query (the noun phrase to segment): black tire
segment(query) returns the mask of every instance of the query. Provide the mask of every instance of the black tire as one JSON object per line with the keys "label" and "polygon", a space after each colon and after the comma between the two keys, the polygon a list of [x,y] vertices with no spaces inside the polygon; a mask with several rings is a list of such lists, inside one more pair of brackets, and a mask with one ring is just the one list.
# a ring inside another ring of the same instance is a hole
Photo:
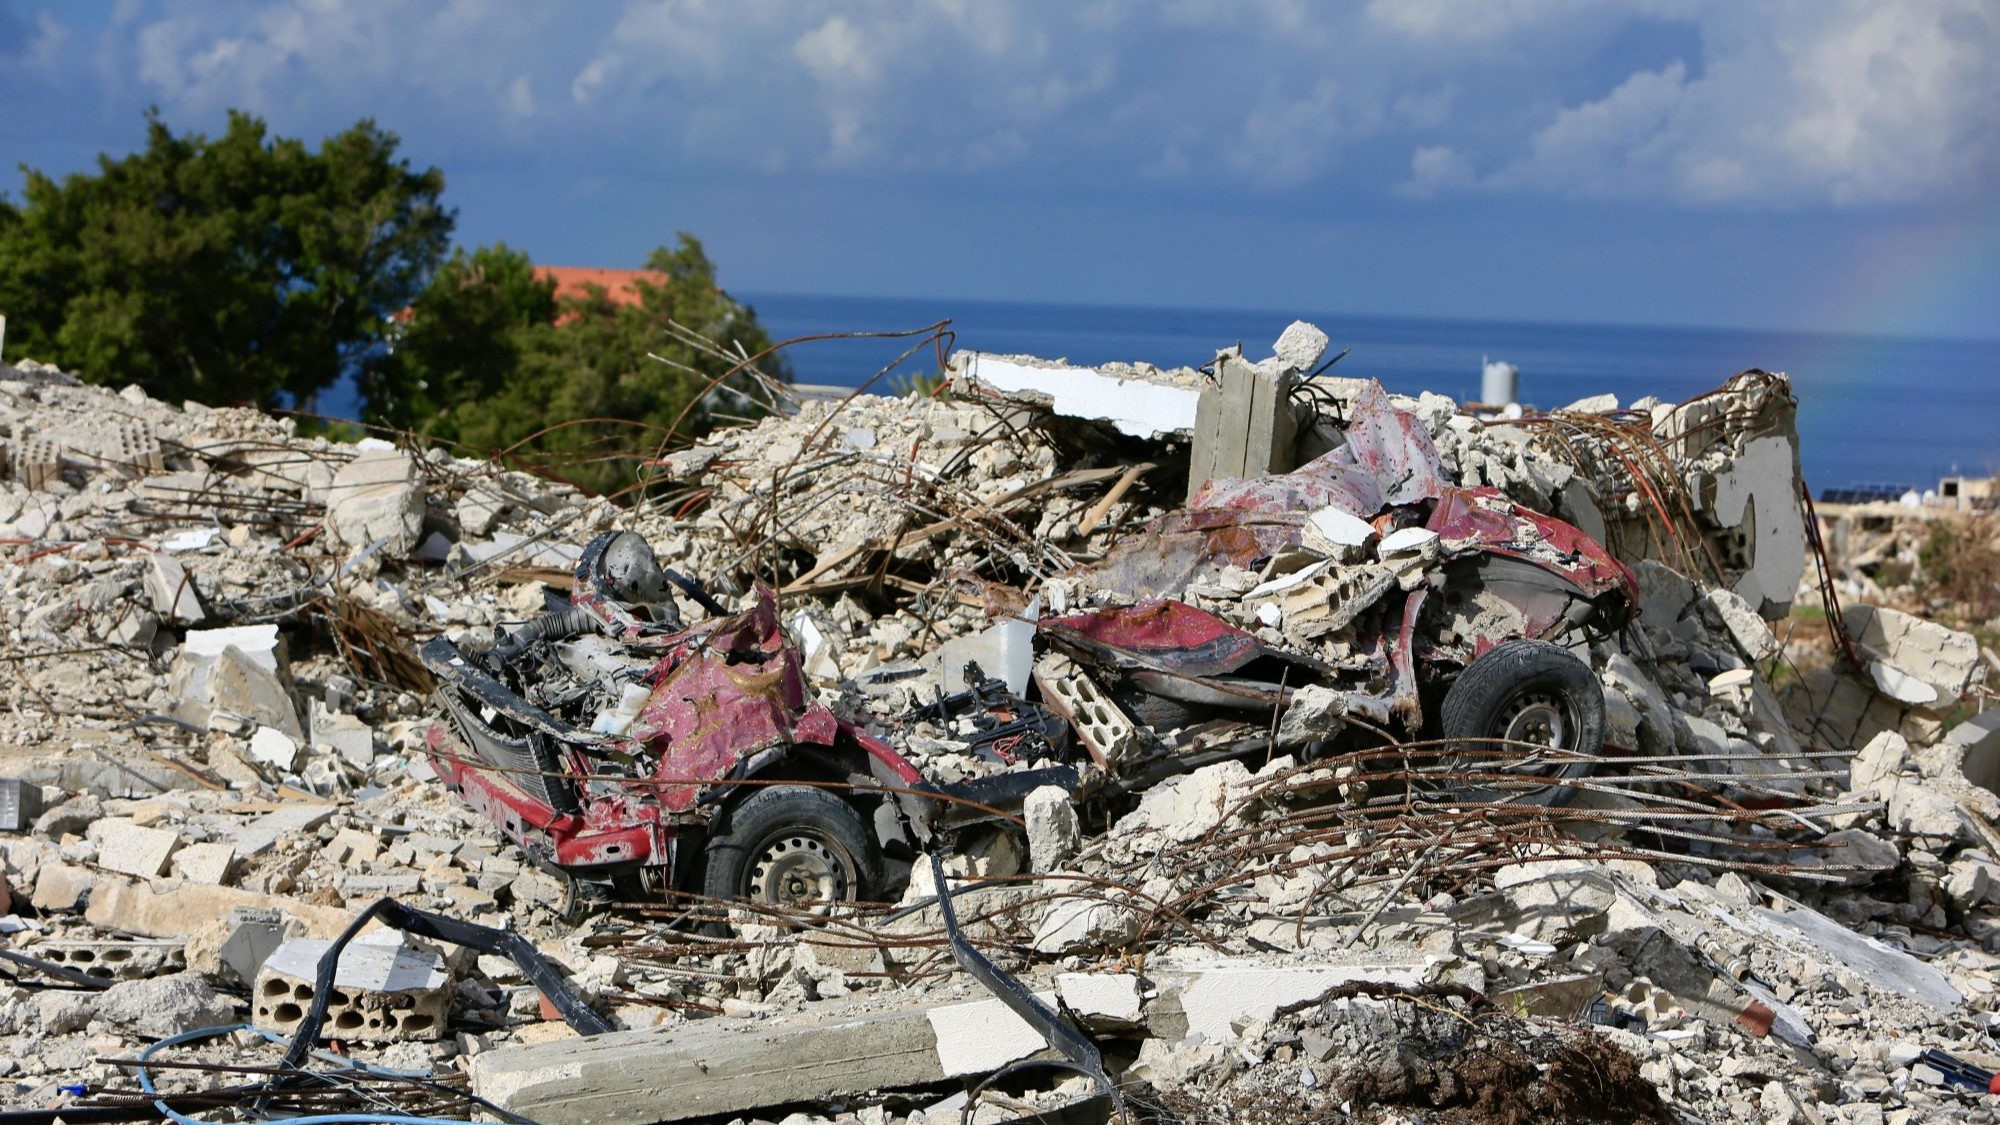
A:
{"label": "black tire", "polygon": [[707,845],[704,894],[720,899],[749,899],[761,905],[796,910],[826,909],[827,904],[871,899],[882,885],[882,860],[860,812],[840,798],[820,788],[788,785],[765,788],[748,797],[727,814],[727,822]]}
{"label": "black tire", "polygon": [[[1445,739],[1509,739],[1552,746],[1586,756],[1581,760],[1524,761],[1521,747],[1472,742],[1441,760],[1464,769],[1486,768],[1568,782],[1589,775],[1602,748],[1604,725],[1603,687],[1588,665],[1568,650],[1549,642],[1520,638],[1504,642],[1472,662],[1449,688],[1440,710],[1440,732]],[[1526,789],[1517,784],[1485,786],[1460,779],[1449,787],[1453,799],[1552,806],[1566,805],[1575,795],[1574,787],[1558,784]]]}

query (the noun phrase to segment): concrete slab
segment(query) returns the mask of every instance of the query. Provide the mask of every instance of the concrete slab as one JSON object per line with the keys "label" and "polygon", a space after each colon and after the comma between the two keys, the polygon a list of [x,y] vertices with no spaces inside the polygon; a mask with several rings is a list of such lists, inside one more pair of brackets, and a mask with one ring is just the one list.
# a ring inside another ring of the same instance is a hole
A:
{"label": "concrete slab", "polygon": [[1056,413],[1080,419],[1106,421],[1123,433],[1146,438],[1193,431],[1200,397],[1200,390],[1137,380],[1123,380],[1100,373],[1097,369],[1054,364],[1033,364],[977,352],[965,354],[961,369],[971,380],[1006,395],[1027,394],[1048,399]]}
{"label": "concrete slab", "polygon": [[757,1109],[937,1083],[946,1080],[927,1013],[918,1007],[870,1011],[847,1005],[808,1005],[799,1017],[779,1023],[749,1019],[712,1019],[670,1028],[495,1048],[469,1060],[474,1092],[501,1107],[548,1125],[642,1125],[700,1117],[750,1116]]}
{"label": "concrete slab", "polygon": [[155,878],[165,873],[169,861],[182,842],[178,834],[168,830],[141,827],[129,820],[108,818],[92,826],[91,833],[98,843],[97,865],[111,871],[143,878]]}

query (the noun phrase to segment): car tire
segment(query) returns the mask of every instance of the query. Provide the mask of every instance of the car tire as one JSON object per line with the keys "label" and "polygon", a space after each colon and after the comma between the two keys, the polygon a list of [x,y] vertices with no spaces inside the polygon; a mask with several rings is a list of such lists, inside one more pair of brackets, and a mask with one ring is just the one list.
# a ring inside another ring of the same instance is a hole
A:
{"label": "car tire", "polygon": [[743,800],[728,813],[726,823],[707,845],[703,893],[716,899],[747,899],[761,907],[817,913],[833,904],[866,900],[878,893],[882,880],[882,859],[858,810],[825,789],[786,784],[764,788]]}
{"label": "car tire", "polygon": [[[1527,773],[1556,782],[1575,780],[1589,775],[1602,748],[1604,725],[1603,688],[1589,666],[1566,648],[1545,641],[1517,638],[1500,644],[1468,665],[1448,690],[1440,710],[1440,732],[1444,739],[1510,739],[1552,746],[1585,756],[1581,759],[1515,765],[1519,748],[1471,743],[1442,761],[1484,763],[1511,773]],[[1455,780],[1447,790],[1454,800],[1500,802],[1551,807],[1569,803],[1577,792],[1571,785],[1553,784],[1524,790],[1516,785],[1483,786],[1468,780]]]}

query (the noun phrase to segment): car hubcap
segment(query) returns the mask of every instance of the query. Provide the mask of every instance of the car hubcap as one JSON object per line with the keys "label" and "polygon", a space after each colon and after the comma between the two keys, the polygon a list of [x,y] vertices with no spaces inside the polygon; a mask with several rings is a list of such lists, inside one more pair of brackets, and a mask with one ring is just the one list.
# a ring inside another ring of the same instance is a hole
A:
{"label": "car hubcap", "polygon": [[851,886],[844,858],[823,839],[801,832],[793,832],[779,837],[768,844],[751,868],[748,891],[753,900],[788,908],[823,909],[829,904],[848,900]]}
{"label": "car hubcap", "polygon": [[1502,737],[1510,741],[1531,743],[1550,748],[1564,748],[1569,724],[1564,710],[1553,696],[1541,693],[1527,693],[1515,699],[1502,714]]}

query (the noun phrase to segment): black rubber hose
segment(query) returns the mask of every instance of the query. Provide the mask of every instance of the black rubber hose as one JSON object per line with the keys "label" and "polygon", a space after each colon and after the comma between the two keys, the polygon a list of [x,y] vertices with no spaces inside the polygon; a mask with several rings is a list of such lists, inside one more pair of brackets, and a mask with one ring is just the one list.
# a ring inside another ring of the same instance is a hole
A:
{"label": "black rubber hose", "polygon": [[494,646],[492,654],[495,659],[503,663],[511,662],[536,641],[561,640],[595,631],[600,628],[600,621],[583,607],[573,607],[566,610],[544,614],[509,633]]}

